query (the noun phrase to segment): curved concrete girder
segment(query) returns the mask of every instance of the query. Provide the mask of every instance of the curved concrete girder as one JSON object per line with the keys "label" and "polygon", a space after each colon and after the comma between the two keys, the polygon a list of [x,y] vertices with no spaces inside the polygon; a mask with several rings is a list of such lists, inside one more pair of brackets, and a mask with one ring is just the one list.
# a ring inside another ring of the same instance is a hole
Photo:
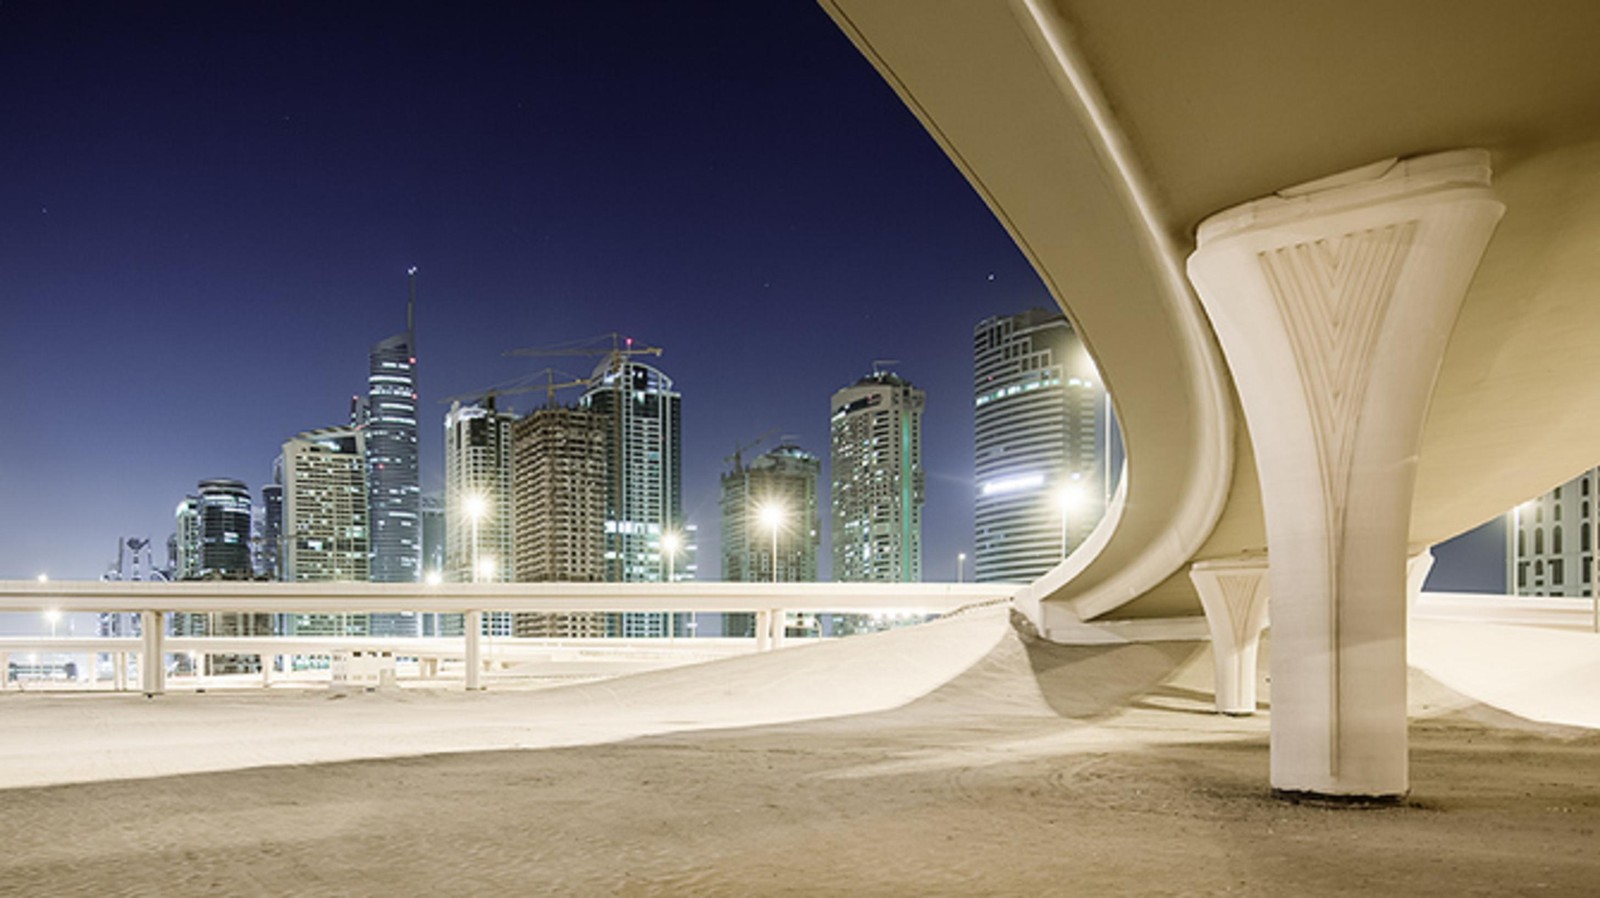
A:
{"label": "curved concrete girder", "polygon": [[[1458,534],[1591,467],[1600,453],[1600,378],[1591,377],[1591,345],[1599,345],[1600,307],[1591,289],[1600,279],[1600,103],[1600,66],[1593,64],[1592,39],[1600,30],[1600,5],[1586,0],[1547,0],[1535,15],[1497,0],[1349,0],[1335,4],[1284,4],[1276,0],[1236,0],[1223,7],[1186,0],[982,2],[919,0],[823,0],[823,4],[922,121],[1013,234],[1087,338],[1131,430],[1134,405],[1160,410],[1182,404],[1141,391],[1118,365],[1115,330],[1156,306],[1160,278],[1137,270],[1151,261],[1113,243],[1146,239],[1136,232],[1155,223],[1159,243],[1191,250],[1197,223],[1217,211],[1380,159],[1472,145],[1490,150],[1498,194],[1508,210],[1464,300],[1441,367],[1419,453],[1410,540],[1413,551]],[[1053,20],[1071,43],[1083,77],[1102,98],[1146,189],[1146,208],[1115,201],[1123,172],[1097,149],[1072,86],[1050,72],[1038,22]],[[1253,459],[1241,427],[1225,507],[1195,561],[1261,553],[1265,540]],[[1186,570],[1178,570],[1104,617],[1138,617],[1200,612]],[[1040,585],[1051,599],[1108,594],[1098,559],[1064,585],[1057,578]],[[1120,521],[1143,520],[1149,470],[1130,452],[1132,495]],[[1168,335],[1156,332],[1146,350],[1153,360],[1170,346]],[[1104,545],[1104,561],[1122,556],[1119,536]],[[1085,617],[1097,600],[1062,612]],[[1186,409],[1173,420],[1176,430],[1190,428]]]}
{"label": "curved concrete girder", "polygon": [[[1287,4],[1270,0],[1235,0],[1224,7],[1173,0],[1120,3],[1056,0],[1052,3],[1112,108],[1166,215],[1173,241],[1191,245],[1199,221],[1226,208],[1381,159],[1467,146],[1490,150],[1497,195],[1508,207],[1459,312],[1433,395],[1420,452],[1410,535],[1414,550],[1458,534],[1592,467],[1600,456],[1600,380],[1592,376],[1591,346],[1600,338],[1600,304],[1593,301],[1600,261],[1592,249],[1600,240],[1600,70],[1593,60],[1593,36],[1600,32],[1600,4],[1579,0],[1541,2],[1536,15],[1495,0],[1351,0],[1330,4]],[[1231,499],[1224,523],[1237,513]]]}
{"label": "curved concrete girder", "polygon": [[[1233,478],[1236,405],[1208,325],[1182,271],[1183,252],[1173,245],[1090,82],[1083,79],[1051,11],[1041,6],[950,2],[883,3],[878,0],[825,0],[824,5],[927,127],[1005,225],[1078,329],[1111,392],[1123,433],[1128,464],[1119,491],[1100,526],[1067,562],[1023,591],[1017,602],[1048,638],[1057,614],[1062,628],[1112,612],[1142,597],[1146,617],[1199,610],[1184,566],[1203,547],[1229,498]],[[1004,83],[1006,95],[997,97],[977,85]]]}

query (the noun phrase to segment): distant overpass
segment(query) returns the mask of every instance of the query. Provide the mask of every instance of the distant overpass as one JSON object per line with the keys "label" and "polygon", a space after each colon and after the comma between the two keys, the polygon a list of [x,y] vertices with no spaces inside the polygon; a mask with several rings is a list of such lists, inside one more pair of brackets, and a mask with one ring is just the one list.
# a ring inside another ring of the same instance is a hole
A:
{"label": "distant overpass", "polygon": [[[756,649],[765,650],[783,645],[783,623],[786,612],[905,613],[943,614],[968,606],[1010,599],[1023,585],[1014,583],[904,584],[862,583],[444,583],[438,584],[286,583],[241,581],[129,582],[0,580],[0,612],[27,613],[123,612],[141,615],[141,635],[138,639],[73,637],[0,639],[0,651],[113,653],[136,651],[140,657],[140,689],[150,696],[165,691],[164,665],[147,662],[171,652],[201,651],[230,654],[330,652],[357,647],[394,646],[408,654],[463,657],[468,690],[481,688],[482,646],[481,624],[483,612],[750,613],[757,615]],[[397,612],[464,614],[464,636],[458,640],[416,639],[233,637],[168,637],[165,632],[168,613],[360,614]]]}

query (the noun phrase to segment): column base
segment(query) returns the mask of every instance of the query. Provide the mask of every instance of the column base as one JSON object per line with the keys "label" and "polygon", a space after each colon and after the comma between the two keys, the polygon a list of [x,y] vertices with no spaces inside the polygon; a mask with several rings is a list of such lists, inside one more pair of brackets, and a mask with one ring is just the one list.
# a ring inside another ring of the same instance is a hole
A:
{"label": "column base", "polygon": [[1323,793],[1311,791],[1273,788],[1272,793],[1273,798],[1295,804],[1301,804],[1324,807],[1335,807],[1357,809],[1373,809],[1399,806],[1404,803],[1408,793],[1380,794],[1372,795]]}

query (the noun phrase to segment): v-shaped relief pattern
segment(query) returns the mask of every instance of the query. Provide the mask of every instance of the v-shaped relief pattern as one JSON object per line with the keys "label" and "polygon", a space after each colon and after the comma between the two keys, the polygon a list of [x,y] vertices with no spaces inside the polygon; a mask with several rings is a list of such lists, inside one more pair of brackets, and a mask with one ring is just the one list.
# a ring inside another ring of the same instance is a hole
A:
{"label": "v-shaped relief pattern", "polygon": [[1419,224],[1414,220],[1260,252],[1258,258],[1292,340],[1306,401],[1313,420],[1333,538],[1340,537],[1361,406],[1369,384],[1372,353]]}
{"label": "v-shaped relief pattern", "polygon": [[1236,647],[1245,645],[1251,634],[1252,611],[1266,579],[1264,573],[1253,572],[1248,574],[1223,574],[1217,576],[1216,581],[1227,609],[1228,619]]}

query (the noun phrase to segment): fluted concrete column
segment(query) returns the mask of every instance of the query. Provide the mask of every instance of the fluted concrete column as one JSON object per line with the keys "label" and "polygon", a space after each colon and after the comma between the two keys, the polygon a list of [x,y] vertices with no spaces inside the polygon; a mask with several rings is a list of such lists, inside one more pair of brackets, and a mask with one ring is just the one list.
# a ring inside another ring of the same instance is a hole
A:
{"label": "fluted concrete column", "polygon": [[164,647],[165,613],[158,611],[142,611],[141,616],[141,649],[139,660],[141,690],[148,698],[165,692]]}
{"label": "fluted concrete column", "polygon": [[1214,216],[1202,223],[1188,269],[1233,373],[1257,459],[1268,539],[1273,636],[1271,750],[1272,785],[1282,793],[1393,800],[1407,792],[1405,601],[1410,512],[1421,434],[1437,371],[1459,306],[1503,207],[1491,194],[1488,153],[1464,150],[1404,160],[1388,160],[1300,186]]}
{"label": "fluted concrete column", "polygon": [[467,611],[464,618],[464,634],[465,644],[464,661],[466,670],[465,675],[465,688],[470,691],[482,690],[482,680],[481,640],[483,617],[483,611]]}
{"label": "fluted concrete column", "polygon": [[1212,639],[1215,676],[1215,705],[1219,713],[1237,716],[1252,715],[1256,709],[1258,669],[1257,658],[1261,633],[1267,624],[1268,598],[1266,558],[1206,561],[1191,565],[1190,576],[1202,602]]}

